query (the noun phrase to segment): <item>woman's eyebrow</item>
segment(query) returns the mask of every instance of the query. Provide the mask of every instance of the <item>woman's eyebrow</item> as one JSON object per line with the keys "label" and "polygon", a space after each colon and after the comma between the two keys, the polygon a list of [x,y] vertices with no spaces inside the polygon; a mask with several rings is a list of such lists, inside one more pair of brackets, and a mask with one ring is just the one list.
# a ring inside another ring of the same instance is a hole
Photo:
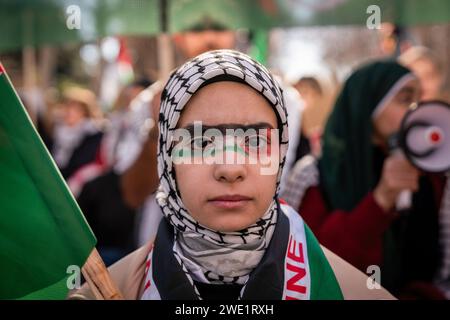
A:
{"label": "woman's eyebrow", "polygon": [[[228,129],[241,129],[245,131],[251,129],[255,130],[266,129],[274,129],[274,128],[270,123],[264,122],[260,122],[256,123],[245,125],[233,123],[213,125],[203,125],[201,126],[203,135],[205,131],[209,129],[216,129],[223,133],[225,136],[227,128]],[[189,124],[181,128],[188,130],[192,137],[193,135],[194,137],[195,129],[195,125],[193,124]]]}

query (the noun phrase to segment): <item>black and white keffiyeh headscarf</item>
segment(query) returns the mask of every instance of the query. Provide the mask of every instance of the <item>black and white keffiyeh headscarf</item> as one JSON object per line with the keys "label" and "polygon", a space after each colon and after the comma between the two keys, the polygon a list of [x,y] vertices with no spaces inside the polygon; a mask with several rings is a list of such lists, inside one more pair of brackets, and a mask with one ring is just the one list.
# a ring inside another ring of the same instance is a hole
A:
{"label": "black and white keffiyeh headscarf", "polygon": [[[270,241],[277,219],[277,205],[276,200],[279,188],[279,183],[288,146],[287,112],[285,108],[281,89],[265,67],[244,54],[230,50],[218,50],[205,53],[187,62],[172,74],[163,90],[159,122],[158,172],[160,180],[160,185],[156,197],[165,217],[174,228],[175,239],[173,250],[176,258],[192,283],[192,279],[205,283],[232,283],[245,284],[249,274],[260,261]],[[235,232],[220,232],[207,228],[196,221],[188,212],[182,201],[177,187],[172,159],[173,142],[172,138],[182,111],[191,97],[203,86],[215,81],[237,81],[249,86],[261,94],[270,103],[278,119],[280,134],[280,162],[277,180],[277,188],[274,198],[266,212],[259,221],[243,230]]]}

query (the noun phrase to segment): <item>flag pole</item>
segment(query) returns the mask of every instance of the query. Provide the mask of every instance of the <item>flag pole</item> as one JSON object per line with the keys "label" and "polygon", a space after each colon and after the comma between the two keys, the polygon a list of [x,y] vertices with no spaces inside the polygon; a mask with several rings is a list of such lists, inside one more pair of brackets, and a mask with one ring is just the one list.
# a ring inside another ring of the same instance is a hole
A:
{"label": "flag pole", "polygon": [[90,288],[95,296],[99,300],[123,300],[123,296],[116,285],[113,281],[107,269],[96,248],[94,248],[83,267],[82,268],[82,273],[88,283]]}

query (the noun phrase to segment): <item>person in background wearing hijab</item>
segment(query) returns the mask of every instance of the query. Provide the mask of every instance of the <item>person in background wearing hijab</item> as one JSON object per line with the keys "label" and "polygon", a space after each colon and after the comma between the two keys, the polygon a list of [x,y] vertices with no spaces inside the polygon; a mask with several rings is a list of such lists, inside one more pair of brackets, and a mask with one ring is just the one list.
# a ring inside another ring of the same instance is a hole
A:
{"label": "person in background wearing hijab", "polygon": [[[278,190],[288,144],[287,115],[281,89],[270,73],[260,64],[244,54],[230,50],[218,50],[205,53],[185,63],[171,75],[163,90],[159,120],[158,171],[160,183],[156,198],[164,216],[159,226],[155,241],[151,241],[110,268],[111,275],[126,299],[176,300],[247,299],[301,299],[392,298],[385,290],[368,290],[366,286],[367,277],[321,246],[296,211],[278,199]],[[89,287],[86,283],[81,289],[71,295],[72,299],[93,298]],[[268,155],[268,162],[261,160]],[[239,130],[250,133],[238,134]]]}
{"label": "person in background wearing hijab", "polygon": [[[439,208],[445,199],[442,195],[443,185],[433,176],[420,173],[400,152],[390,152],[387,142],[390,136],[398,131],[402,120],[411,104],[417,101],[420,95],[419,81],[408,69],[392,61],[378,61],[359,68],[346,81],[325,127],[322,155],[318,160],[308,155],[294,166],[286,193],[281,196],[292,206],[297,209],[316,235],[320,242],[364,272],[375,266],[380,267],[381,284],[399,298],[444,298],[443,293],[432,283],[442,259],[438,241],[438,218]],[[401,215],[396,209],[397,196],[404,190],[414,191],[411,210]]]}

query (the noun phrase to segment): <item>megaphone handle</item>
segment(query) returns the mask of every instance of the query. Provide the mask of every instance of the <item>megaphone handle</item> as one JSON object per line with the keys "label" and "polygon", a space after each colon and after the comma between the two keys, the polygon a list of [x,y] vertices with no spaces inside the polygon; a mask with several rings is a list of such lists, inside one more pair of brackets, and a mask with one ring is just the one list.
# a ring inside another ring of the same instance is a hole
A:
{"label": "megaphone handle", "polygon": [[399,195],[397,198],[396,205],[397,212],[398,211],[402,211],[410,209],[412,205],[412,191],[410,190],[403,190]]}

